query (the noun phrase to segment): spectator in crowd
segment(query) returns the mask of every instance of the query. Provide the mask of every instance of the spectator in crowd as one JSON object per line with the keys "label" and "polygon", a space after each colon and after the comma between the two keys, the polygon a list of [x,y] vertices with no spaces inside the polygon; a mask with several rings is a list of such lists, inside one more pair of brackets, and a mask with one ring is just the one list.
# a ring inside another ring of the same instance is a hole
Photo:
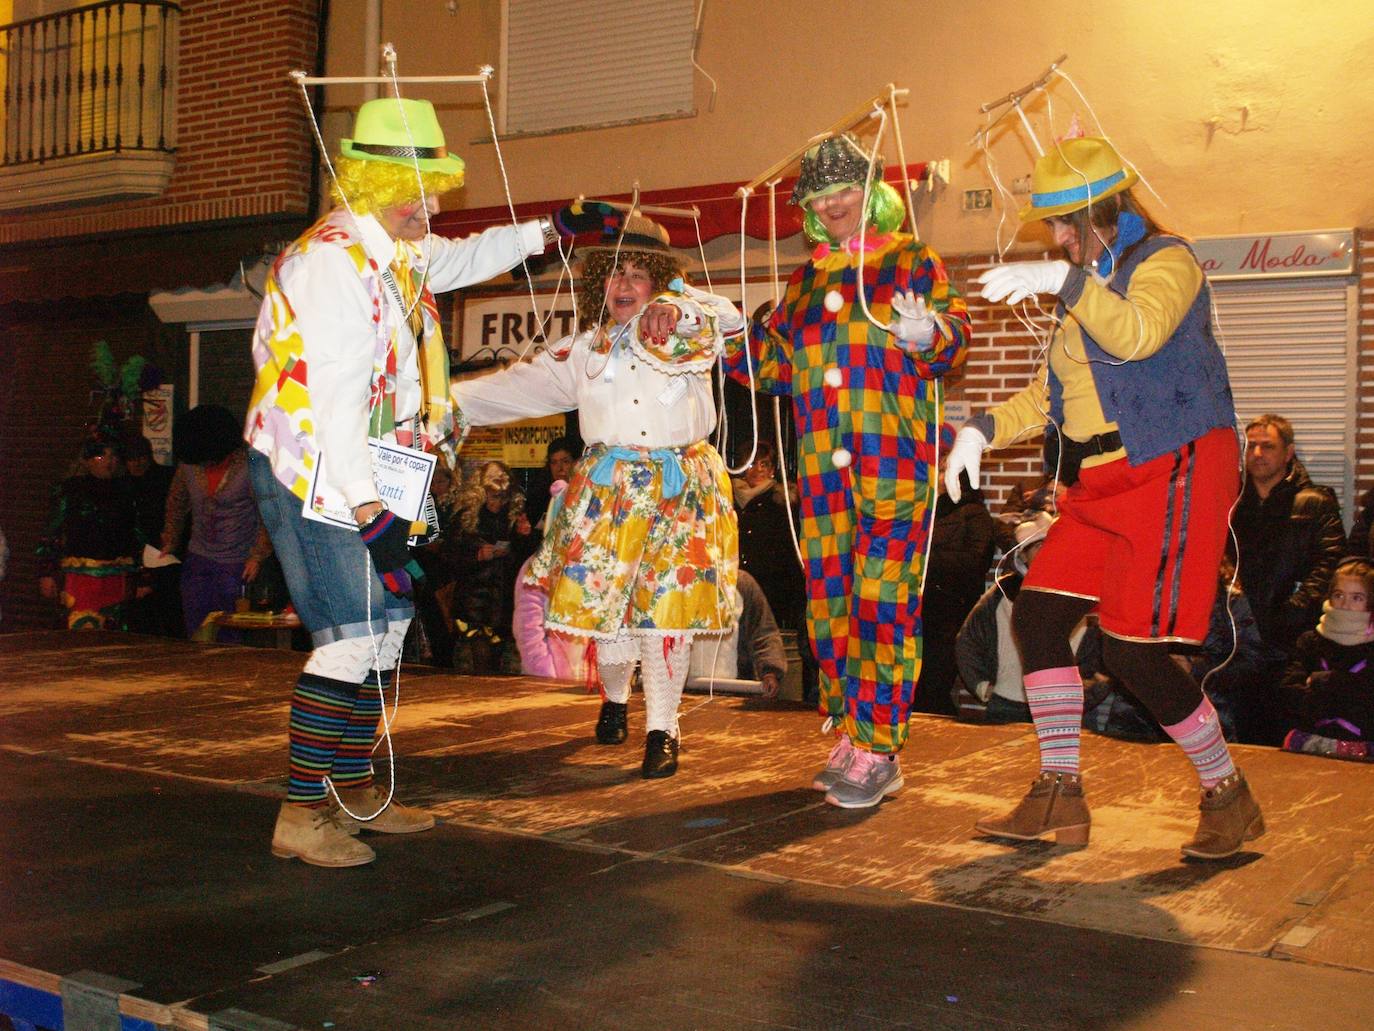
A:
{"label": "spectator in crowd", "polygon": [[[1053,519],[1047,512],[1034,512],[1015,526],[1013,543],[1009,553],[1010,569],[999,576],[989,590],[977,601],[956,636],[955,655],[959,675],[967,689],[986,705],[985,721],[991,723],[1032,722],[1022,680],[1022,665],[1011,629],[1011,612],[1024,576],[1040,547]],[[1076,651],[1082,635],[1080,627],[1070,641]]]}
{"label": "spectator in crowd", "polygon": [[740,530],[740,569],[749,572],[762,590],[778,627],[794,633],[800,660],[803,698],[810,703],[819,701],[819,670],[806,629],[806,605],[805,582],[794,544],[794,528],[798,527],[795,503],[789,523],[787,491],[779,478],[780,472],[775,445],[768,438],[760,438],[756,444],[754,458],[741,475],[732,479],[732,492]]}
{"label": "spectator in crowd", "polygon": [[1043,511],[1055,514],[1059,497],[1065,492],[1067,486],[1055,480],[1053,470],[1047,475],[1027,478],[1014,484],[997,515],[994,530],[994,539],[998,551],[1005,554],[1011,552],[1016,546],[1014,532],[1017,525],[1033,513]]}
{"label": "spectator in crowd", "polygon": [[742,568],[738,577],[737,586],[742,602],[742,608],[738,623],[738,673],[741,678],[758,680],[762,685],[762,695],[769,699],[777,698],[787,666],[784,644],[767,597],[759,582]]}
{"label": "spectator in crowd", "polygon": [[1252,700],[1271,684],[1265,651],[1251,607],[1235,575],[1235,565],[1229,557],[1223,557],[1219,573],[1217,595],[1206,638],[1199,648],[1180,648],[1177,654],[1181,661],[1186,661],[1194,678],[1201,684],[1217,710],[1226,741],[1245,741],[1253,739]]}
{"label": "spectator in crowd", "polygon": [[450,669],[454,663],[455,630],[453,612],[453,596],[457,587],[444,555],[451,534],[457,534],[453,505],[460,492],[454,488],[461,484],[444,455],[439,452],[431,481],[430,490],[438,519],[437,533],[432,534],[428,542],[415,550],[416,559],[424,573],[424,577],[414,583],[414,601],[432,665]]}
{"label": "spectator in crowd", "polygon": [[1333,575],[1332,586],[1315,629],[1307,631],[1297,640],[1295,655],[1284,678],[1283,689],[1292,727],[1282,742],[1285,750],[1366,761],[1374,757],[1374,626],[1369,607],[1374,594],[1374,564],[1365,559],[1350,559],[1338,566]]}
{"label": "spectator in crowd", "polygon": [[456,585],[454,593],[454,612],[459,638],[468,642],[473,673],[501,673],[506,643],[510,639],[515,577],[519,565],[513,554],[516,542],[525,543],[532,535],[532,528],[525,512],[525,495],[513,487],[509,469],[503,462],[492,460],[483,464],[472,479],[465,484],[454,505],[454,522],[449,540],[447,560]]}
{"label": "spectator in crowd", "polygon": [[[151,442],[140,433],[124,438],[120,447],[128,480],[136,502],[141,538],[155,546],[162,538],[168,497],[174,474],[172,469],[155,462]],[[129,628],[136,632],[172,637],[184,636],[180,589],[181,570],[175,564],[145,570],[144,579],[151,592],[129,606]]]}
{"label": "spectator in crowd", "polygon": [[788,629],[797,629],[804,621],[805,596],[803,575],[792,544],[793,534],[789,520],[787,491],[779,480],[775,445],[768,439],[758,439],[753,460],[740,476],[732,478],[732,491],[739,524],[740,569],[749,572],[765,596],[779,625]]}
{"label": "spectator in crowd", "polygon": [[55,491],[51,518],[38,546],[40,594],[45,598],[58,599],[61,576],[61,599],[67,610],[67,626],[71,629],[125,629],[128,603],[149,590],[140,583],[139,558],[144,542],[139,530],[137,505],[127,477],[123,477],[117,446],[106,439],[89,439],[82,447],[79,473],[63,481]]}
{"label": "spectator in crowd", "polygon": [[962,624],[982,594],[994,552],[994,520],[988,510],[981,490],[974,489],[964,475],[960,500],[954,501],[942,487],[937,500],[929,565],[922,602],[923,660],[913,708],[922,712],[955,715],[953,688],[957,670],[955,642]]}
{"label": "spectator in crowd", "polygon": [[1356,506],[1351,528],[1347,538],[1346,554],[1351,557],[1374,558],[1374,487],[1361,495]]}
{"label": "spectator in crowd", "polygon": [[1246,426],[1245,484],[1231,520],[1239,548],[1239,579],[1252,608],[1266,652],[1265,688],[1252,699],[1253,729],[1241,737],[1254,743],[1278,745],[1286,729],[1276,686],[1292,654],[1297,636],[1317,623],[1332,571],[1345,550],[1346,542],[1339,505],[1331,489],[1314,484],[1296,455],[1292,425],[1280,415],[1263,414]]}
{"label": "spectator in crowd", "polygon": [[761,696],[770,700],[778,697],[788,663],[783,639],[761,587],[754,578],[740,570],[738,581],[740,610],[736,627],[725,638],[704,638],[693,642],[688,683],[700,690],[713,681],[722,679],[758,681],[761,685]]}
{"label": "spectator in crowd", "polygon": [[[236,417],[226,408],[206,403],[190,410],[174,426],[174,454],[178,462],[166,503],[165,521],[159,532],[164,556],[186,547],[179,577],[186,635],[193,636],[212,612],[231,612],[248,584],[253,582],[273,548],[259,513],[248,472],[247,452]],[[220,631],[220,641],[238,640],[235,631]],[[185,536],[188,520],[190,525],[189,542]]]}
{"label": "spectator in crowd", "polygon": [[[579,680],[594,686],[596,682],[594,655],[589,648],[589,638],[563,633],[547,627],[548,595],[536,584],[525,579],[533,558],[524,562],[517,575],[514,590],[513,635],[520,658],[521,673],[528,676],[568,680]],[[622,743],[628,730],[623,724],[616,724],[616,729],[609,731],[616,740],[601,743]],[[602,735],[598,725],[598,741]]]}
{"label": "spectator in crowd", "polygon": [[[554,438],[547,446],[545,466],[531,476],[527,493],[526,513],[531,525],[542,533],[545,514],[550,502],[552,485],[560,480],[566,483],[576,462],[581,456],[583,448],[582,441],[567,435]],[[539,534],[532,538],[536,546],[539,540]]]}

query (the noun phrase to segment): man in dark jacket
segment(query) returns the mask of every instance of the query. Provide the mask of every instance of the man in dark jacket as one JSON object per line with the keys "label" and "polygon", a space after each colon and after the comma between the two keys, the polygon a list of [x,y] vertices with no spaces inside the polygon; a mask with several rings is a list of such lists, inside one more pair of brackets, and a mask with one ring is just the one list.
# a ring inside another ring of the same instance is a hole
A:
{"label": "man in dark jacket", "polygon": [[1356,504],[1350,532],[1347,538],[1346,557],[1374,558],[1374,487],[1361,494]]}
{"label": "man in dark jacket", "polygon": [[[1284,417],[1264,413],[1246,427],[1246,479],[1232,522],[1239,548],[1239,579],[1252,608],[1275,680],[1290,656],[1297,637],[1317,624],[1332,572],[1345,550],[1345,537],[1339,504],[1332,489],[1314,484],[1295,454],[1293,427]],[[1278,745],[1283,731],[1276,706],[1276,683],[1265,683],[1244,714],[1238,705],[1237,720],[1241,740]]]}

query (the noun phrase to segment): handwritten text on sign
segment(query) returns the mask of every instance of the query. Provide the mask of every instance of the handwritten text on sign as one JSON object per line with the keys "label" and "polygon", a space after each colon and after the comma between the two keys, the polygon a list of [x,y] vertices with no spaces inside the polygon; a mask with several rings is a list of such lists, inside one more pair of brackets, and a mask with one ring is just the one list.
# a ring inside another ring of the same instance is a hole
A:
{"label": "handwritten text on sign", "polygon": [[[389,509],[408,521],[422,521],[424,499],[428,493],[436,460],[436,456],[387,442],[369,440],[374,484],[380,497]],[[305,518],[352,528],[357,528],[348,503],[325,477],[325,457],[322,452],[317,458],[314,476],[302,514]]]}

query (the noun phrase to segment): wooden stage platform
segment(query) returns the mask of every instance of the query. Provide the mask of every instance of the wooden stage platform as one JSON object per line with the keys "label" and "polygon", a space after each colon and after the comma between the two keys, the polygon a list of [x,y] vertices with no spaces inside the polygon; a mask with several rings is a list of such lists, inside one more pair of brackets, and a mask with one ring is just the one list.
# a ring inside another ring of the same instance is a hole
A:
{"label": "wooden stage platform", "polygon": [[1035,769],[1030,726],[982,727],[917,716],[904,758],[906,790],[874,812],[836,811],[806,786],[829,748],[816,716],[794,705],[688,696],[680,774],[668,781],[641,780],[642,702],[631,704],[631,742],[605,749],[590,738],[599,700],[574,686],[520,679],[481,679],[406,667],[396,733],[398,797],[438,813],[441,826],[421,836],[368,838],[380,856],[370,867],[326,871],[272,858],[267,847],[285,772],[287,700],[304,655],[113,635],[51,632],[0,636],[0,1029],[323,1029],[380,1031],[473,1028],[1365,1029],[1374,998],[1374,768],[1256,748],[1237,748],[1270,826],[1253,850],[1221,864],[1181,863],[1177,849],[1194,825],[1197,797],[1189,767],[1177,749],[1086,738],[1084,772],[1095,823],[1090,846],[1069,851],[1038,843],[1014,847],[973,836],[972,821],[1019,798]]}

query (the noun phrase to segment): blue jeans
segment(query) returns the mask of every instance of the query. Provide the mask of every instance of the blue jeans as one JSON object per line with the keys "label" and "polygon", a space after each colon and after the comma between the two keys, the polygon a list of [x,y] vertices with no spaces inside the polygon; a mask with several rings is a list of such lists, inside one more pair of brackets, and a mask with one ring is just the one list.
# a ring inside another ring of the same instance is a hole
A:
{"label": "blue jeans", "polygon": [[250,475],[258,506],[274,547],[297,614],[317,647],[341,640],[384,634],[390,623],[412,619],[415,610],[411,601],[386,591],[356,530],[306,519],[301,514],[303,502],[275,478],[267,456],[249,448]]}

